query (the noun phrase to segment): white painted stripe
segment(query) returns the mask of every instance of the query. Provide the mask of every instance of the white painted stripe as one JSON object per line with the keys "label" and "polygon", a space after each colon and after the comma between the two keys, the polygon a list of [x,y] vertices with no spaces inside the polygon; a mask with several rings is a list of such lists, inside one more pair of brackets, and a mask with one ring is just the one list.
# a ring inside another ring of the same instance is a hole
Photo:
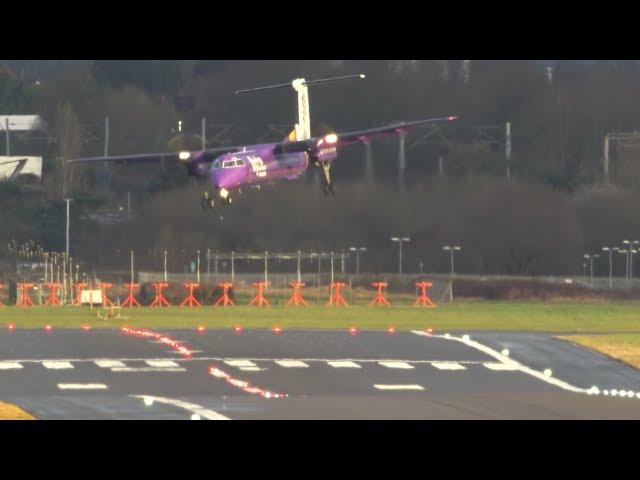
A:
{"label": "white painted stripe", "polygon": [[[580,388],[553,377],[546,377],[543,372],[537,371],[516,361],[485,345],[479,343],[468,338],[460,338],[451,336],[437,335],[432,336],[451,341],[457,341],[476,349],[494,358],[503,364],[513,365],[522,372],[565,390],[577,393],[587,393],[589,389]],[[419,335],[428,336],[425,332],[414,330],[413,333]]]}
{"label": "white painted stripe", "polygon": [[483,366],[491,370],[498,371],[513,371],[520,370],[520,368],[516,365],[507,364],[501,363],[487,362],[483,364]]}
{"label": "white painted stripe", "polygon": [[350,361],[328,361],[327,363],[331,366],[335,368],[362,368],[357,363]]}
{"label": "white painted stripe", "polygon": [[374,384],[374,388],[381,390],[425,390],[422,386],[413,384],[405,385],[388,385]]}
{"label": "white painted stripe", "polygon": [[308,365],[302,361],[298,360],[277,360],[274,362],[281,366],[287,368],[304,368],[308,367]]}
{"label": "white painted stripe", "polygon": [[132,367],[115,367],[110,369],[113,372],[183,372],[187,371],[186,368],[178,367],[138,367],[140,368]]}
{"label": "white painted stripe", "polygon": [[145,400],[149,399],[153,402],[161,403],[171,405],[188,411],[193,414],[200,415],[200,417],[211,420],[230,420],[229,418],[214,411],[203,407],[199,405],[179,400],[162,397],[143,395],[132,395],[132,397],[139,398]]}
{"label": "white painted stripe", "polygon": [[224,363],[234,367],[254,367],[257,365],[256,364],[249,360],[224,360]]}
{"label": "white painted stripe", "polygon": [[20,363],[16,362],[0,362],[0,370],[20,369],[24,368],[23,367]]}
{"label": "white painted stripe", "polygon": [[440,370],[466,370],[466,367],[456,362],[432,362],[432,366]]}
{"label": "white painted stripe", "polygon": [[74,368],[72,364],[70,362],[64,361],[43,361],[42,363],[45,368],[50,369],[70,369]]}
{"label": "white painted stripe", "polygon": [[62,390],[103,390],[109,388],[104,384],[58,384],[58,388]]}
{"label": "white painted stripe", "polygon": [[246,367],[239,367],[240,370],[245,371],[263,371],[266,369],[263,369],[257,366],[250,366]]}
{"label": "white painted stripe", "polygon": [[152,367],[177,367],[179,366],[175,361],[171,360],[146,360],[147,365],[151,366]]}
{"label": "white painted stripe", "polygon": [[411,365],[405,362],[389,361],[380,361],[379,364],[388,368],[403,369],[413,369],[415,368]]}
{"label": "white painted stripe", "polygon": [[125,365],[123,362],[116,360],[96,360],[94,363],[99,367],[104,368],[125,367]]}

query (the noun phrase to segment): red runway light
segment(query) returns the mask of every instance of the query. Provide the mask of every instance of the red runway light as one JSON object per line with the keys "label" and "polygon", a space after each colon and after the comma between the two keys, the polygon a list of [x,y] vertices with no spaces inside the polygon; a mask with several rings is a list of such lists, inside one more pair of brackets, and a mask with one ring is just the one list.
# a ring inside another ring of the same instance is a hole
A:
{"label": "red runway light", "polygon": [[203,326],[198,326],[196,330],[200,333],[206,331],[205,327]]}
{"label": "red runway light", "polygon": [[427,334],[431,335],[433,331],[433,329],[432,328],[428,328],[425,330]]}
{"label": "red runway light", "polygon": [[278,334],[282,332],[282,329],[278,326],[274,326],[272,329],[275,334]]}
{"label": "red runway light", "polygon": [[389,334],[395,334],[396,331],[394,327],[389,327],[388,330],[387,330]]}
{"label": "red runway light", "polygon": [[354,335],[357,334],[357,329],[354,327],[350,327],[348,331],[350,335]]}
{"label": "red runway light", "polygon": [[82,328],[85,331],[89,331],[91,327],[88,325],[83,325]]}
{"label": "red runway light", "polygon": [[52,330],[52,326],[50,325],[45,325],[44,329],[47,331],[51,331]]}
{"label": "red runway light", "polygon": [[15,325],[13,324],[8,324],[7,326],[8,330],[12,331],[15,330]]}
{"label": "red runway light", "polygon": [[243,330],[241,326],[235,326],[234,329],[235,332],[238,333],[242,333]]}

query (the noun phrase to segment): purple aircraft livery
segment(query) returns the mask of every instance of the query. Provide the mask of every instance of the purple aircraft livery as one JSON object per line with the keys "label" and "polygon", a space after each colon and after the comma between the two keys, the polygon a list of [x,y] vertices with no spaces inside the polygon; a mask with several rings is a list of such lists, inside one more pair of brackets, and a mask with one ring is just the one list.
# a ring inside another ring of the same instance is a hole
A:
{"label": "purple aircraft livery", "polygon": [[331,164],[337,158],[338,148],[347,145],[360,142],[365,143],[374,137],[400,133],[414,127],[430,123],[452,121],[458,118],[454,116],[399,123],[383,127],[346,133],[332,133],[319,137],[312,137],[310,124],[308,86],[318,84],[342,80],[366,77],[362,74],[307,81],[301,78],[288,83],[237,91],[236,93],[245,93],[278,88],[291,87],[298,93],[298,122],[291,133],[283,142],[254,145],[228,147],[198,151],[184,151],[177,153],[149,154],[88,158],[69,160],[69,163],[98,162],[137,163],[175,161],[184,164],[190,175],[208,178],[216,192],[212,195],[205,191],[202,200],[202,208],[213,208],[217,200],[222,204],[230,204],[232,200],[231,193],[243,187],[258,187],[263,184],[281,180],[293,180],[299,178],[310,165],[323,168],[324,194],[335,193],[330,173]]}

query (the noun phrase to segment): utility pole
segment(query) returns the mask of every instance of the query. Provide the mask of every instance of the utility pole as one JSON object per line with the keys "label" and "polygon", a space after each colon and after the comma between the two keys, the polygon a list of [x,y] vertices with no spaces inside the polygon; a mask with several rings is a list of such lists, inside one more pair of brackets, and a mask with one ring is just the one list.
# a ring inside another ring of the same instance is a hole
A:
{"label": "utility pole", "polygon": [[5,124],[6,144],[6,156],[10,157],[10,139],[9,122],[9,118],[8,115],[5,119]]}
{"label": "utility pole", "polygon": [[[66,242],[65,269],[66,272],[66,262],[68,262],[70,257],[69,233],[70,231],[70,203],[71,199],[65,197],[66,207]],[[66,279],[64,279],[64,287],[63,291],[66,295],[67,286],[66,283]]]}
{"label": "utility pole", "polygon": [[266,287],[268,284],[268,251],[265,251],[264,258],[264,281]]}
{"label": "utility pole", "polygon": [[130,283],[133,284],[134,282],[134,252],[133,248],[130,252]]}
{"label": "utility pole", "polygon": [[200,250],[197,250],[197,282],[199,285],[200,281]]}
{"label": "utility pole", "polygon": [[334,253],[332,250],[331,255],[331,282],[333,285],[334,281]]}
{"label": "utility pole", "polygon": [[210,281],[210,249],[208,248],[206,253],[207,263],[207,281]]}
{"label": "utility pole", "polygon": [[406,131],[400,129],[399,134],[399,153],[398,176],[398,184],[400,191],[404,190],[405,184],[404,178],[405,174],[406,164],[406,154],[405,147],[406,135]]}
{"label": "utility pole", "polygon": [[584,258],[590,261],[590,283],[593,287],[593,268],[594,260],[600,257],[599,256],[598,254],[592,255],[584,254]]}
{"label": "utility pole", "polygon": [[235,254],[233,250],[231,253],[231,283],[234,283],[235,279],[235,275],[234,256]]}
{"label": "utility pole", "polygon": [[109,117],[105,117],[105,130],[104,151],[104,157],[108,157],[110,134]]}
{"label": "utility pole", "polygon": [[444,246],[443,249],[445,251],[449,251],[450,255],[451,274],[452,278],[455,274],[454,267],[454,253],[461,250],[461,247],[457,246]]}
{"label": "utility pole", "polygon": [[201,130],[202,148],[203,151],[206,150],[206,118],[203,117],[202,120]]}
{"label": "utility pole", "polygon": [[360,252],[364,252],[368,251],[366,247],[350,247],[349,250],[355,252],[356,254],[356,274],[359,275],[360,271],[360,259],[359,261]]}
{"label": "utility pole", "polygon": [[167,250],[164,250],[164,282],[167,282]]}
{"label": "utility pole", "polygon": [[607,251],[609,254],[609,288],[612,289],[612,254],[615,248],[611,247],[602,247],[602,251]]}
{"label": "utility pole", "polygon": [[301,281],[301,252],[299,249],[297,252],[297,282],[300,283]]}
{"label": "utility pole", "polygon": [[505,128],[505,148],[506,168],[506,172],[507,180],[510,181],[511,179],[511,126],[510,122],[507,122]]}
{"label": "utility pole", "polygon": [[604,140],[604,172],[605,182],[607,185],[610,184],[610,160],[609,156],[610,134],[606,134]]}

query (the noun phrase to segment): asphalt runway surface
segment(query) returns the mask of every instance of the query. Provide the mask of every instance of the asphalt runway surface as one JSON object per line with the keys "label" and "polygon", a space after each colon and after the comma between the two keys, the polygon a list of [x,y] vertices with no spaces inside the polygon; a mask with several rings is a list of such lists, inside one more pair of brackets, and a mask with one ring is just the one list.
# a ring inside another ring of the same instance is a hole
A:
{"label": "asphalt runway surface", "polygon": [[640,371],[606,357],[553,338],[551,334],[473,332],[429,335],[424,332],[360,332],[293,330],[276,333],[269,330],[228,331],[158,330],[155,336],[119,330],[30,330],[0,331],[0,400],[17,404],[41,419],[192,419],[212,420],[271,419],[640,419]]}

